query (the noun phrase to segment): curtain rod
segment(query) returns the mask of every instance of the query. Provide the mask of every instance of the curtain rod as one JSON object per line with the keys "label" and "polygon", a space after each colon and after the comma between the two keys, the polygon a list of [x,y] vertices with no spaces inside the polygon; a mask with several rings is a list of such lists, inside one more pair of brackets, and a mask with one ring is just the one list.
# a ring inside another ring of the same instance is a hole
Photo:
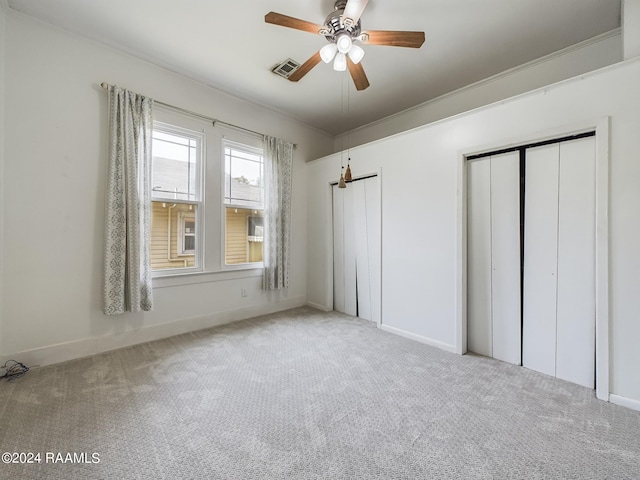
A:
{"label": "curtain rod", "polygon": [[[222,121],[218,119],[201,114],[179,107],[159,101],[154,99],[154,103],[158,104],[167,108],[183,113],[203,119],[210,121],[214,127],[218,124],[226,126],[247,132],[257,136],[263,137],[265,135],[259,132],[226,122]],[[100,84],[103,89],[108,90],[110,84],[103,82]],[[298,145],[294,143],[292,148],[296,149]]]}

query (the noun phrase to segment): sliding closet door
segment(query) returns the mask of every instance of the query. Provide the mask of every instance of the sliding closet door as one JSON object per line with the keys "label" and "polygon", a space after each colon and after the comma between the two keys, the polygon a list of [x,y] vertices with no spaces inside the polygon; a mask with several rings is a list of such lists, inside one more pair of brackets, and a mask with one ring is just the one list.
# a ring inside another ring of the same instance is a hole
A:
{"label": "sliding closet door", "polygon": [[489,157],[470,161],[467,165],[468,179],[467,199],[468,203],[467,247],[467,349],[472,352],[491,357],[492,353],[491,287],[491,162]]}
{"label": "sliding closet door", "polygon": [[557,285],[558,251],[557,247],[558,227],[558,193],[559,143],[527,150],[526,157],[524,268],[523,317],[523,366],[544,373],[555,376]]}
{"label": "sliding closet door", "polygon": [[356,285],[356,255],[354,237],[354,228],[353,221],[354,211],[352,189],[340,189],[334,185],[333,190],[333,220],[334,242],[334,309],[347,314],[356,316],[357,312]]}
{"label": "sliding closet door", "polygon": [[345,289],[344,260],[344,196],[340,189],[334,186],[332,191],[333,207],[333,247],[334,291],[333,299],[335,311],[345,312]]}
{"label": "sliding closet door", "polygon": [[556,377],[594,389],[595,370],[595,138],[588,138],[560,144],[558,247],[557,334]]}
{"label": "sliding closet door", "polygon": [[367,220],[367,206],[365,184],[366,180],[361,181],[353,182],[347,186],[352,191],[353,205],[353,212],[354,240],[356,260],[356,281],[357,293],[358,317],[371,321],[371,288],[368,243]]}
{"label": "sliding closet door", "polygon": [[382,323],[382,231],[381,188],[381,177],[377,176],[366,184],[367,200],[367,217],[369,236],[369,257],[372,299],[372,316],[371,320],[375,322],[379,325]]}
{"label": "sliding closet door", "polygon": [[471,161],[468,165],[468,304],[468,349],[473,352],[520,365],[521,324],[520,305],[520,240],[519,153],[513,152]]}
{"label": "sliding closet door", "polygon": [[378,176],[352,182],[344,189],[333,186],[334,258],[334,310],[353,315],[371,321],[380,322],[381,302],[381,216]]}
{"label": "sliding closet door", "polygon": [[[595,137],[585,137],[536,147],[528,146],[513,152],[468,161],[467,278],[467,350],[529,368],[550,375],[593,388],[595,375]],[[520,190],[522,174],[525,180],[525,194],[522,200]],[[521,207],[524,212],[524,230],[520,229]]]}
{"label": "sliding closet door", "polygon": [[595,382],[595,139],[591,137],[538,148],[527,151],[526,170],[524,309],[523,324],[523,363],[526,367],[591,388]]}
{"label": "sliding closet door", "polygon": [[347,189],[351,189],[353,205],[353,219],[356,267],[357,317],[379,323],[380,319],[381,302],[381,216],[378,177],[376,176],[348,183]]}
{"label": "sliding closet door", "polygon": [[520,177],[519,152],[513,152],[491,157],[491,256],[492,260],[491,283],[491,302],[493,357],[500,360],[519,365],[521,361],[521,353],[520,262],[521,258],[520,245]]}
{"label": "sliding closet door", "polygon": [[343,260],[345,306],[344,313],[355,316],[357,315],[357,287],[356,274],[357,276],[356,261],[355,228],[353,220],[355,214],[354,210],[353,193],[353,189],[339,189],[344,197],[343,211],[344,215],[344,223],[343,227],[344,237],[344,253]]}

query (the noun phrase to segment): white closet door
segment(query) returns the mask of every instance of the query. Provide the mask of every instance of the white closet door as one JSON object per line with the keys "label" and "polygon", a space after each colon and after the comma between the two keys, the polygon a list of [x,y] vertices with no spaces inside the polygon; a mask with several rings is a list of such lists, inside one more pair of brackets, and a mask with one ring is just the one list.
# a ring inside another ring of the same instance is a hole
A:
{"label": "white closet door", "polygon": [[368,248],[369,254],[368,260],[370,280],[371,316],[370,320],[381,324],[381,203],[380,194],[379,177],[375,177],[369,178],[364,181],[365,189]]}
{"label": "white closet door", "polygon": [[525,222],[523,316],[523,366],[544,373],[555,376],[557,280],[558,199],[559,143],[527,150],[525,182]]}
{"label": "white closet door", "polygon": [[467,165],[468,190],[467,195],[468,203],[467,244],[467,349],[472,352],[491,357],[492,353],[491,308],[491,164],[490,157],[469,161]]}
{"label": "white closet door", "polygon": [[556,376],[560,378],[594,389],[595,377],[595,196],[595,139],[590,137],[560,144],[558,247],[557,333]]}
{"label": "white closet door", "polygon": [[363,180],[359,180],[349,183],[346,189],[333,188],[334,274],[334,309],[338,311],[380,323],[381,299],[381,218],[379,189],[377,176]]}
{"label": "white closet door", "polygon": [[353,189],[348,188],[342,189],[344,197],[343,211],[344,213],[344,261],[343,265],[344,275],[345,307],[344,313],[355,316],[357,315],[357,298],[356,275],[356,259],[354,218]]}
{"label": "white closet door", "polygon": [[372,320],[370,275],[369,256],[367,211],[367,207],[365,185],[366,180],[360,180],[349,184],[347,188],[352,191],[353,199],[353,217],[356,263],[357,305],[358,317],[368,320]]}
{"label": "white closet door", "polygon": [[334,185],[333,190],[333,199],[334,249],[334,310],[355,316],[357,311],[356,286],[356,257],[353,220],[354,212],[352,193],[351,189],[340,189]]}
{"label": "white closet door", "polygon": [[521,361],[521,345],[520,262],[521,258],[520,245],[520,183],[519,152],[512,152],[491,157],[491,261],[492,265],[491,280],[492,357],[500,360],[519,365]]}
{"label": "white closet door", "polygon": [[333,247],[334,287],[334,310],[341,312],[345,312],[345,304],[344,257],[344,193],[334,185],[333,190]]}

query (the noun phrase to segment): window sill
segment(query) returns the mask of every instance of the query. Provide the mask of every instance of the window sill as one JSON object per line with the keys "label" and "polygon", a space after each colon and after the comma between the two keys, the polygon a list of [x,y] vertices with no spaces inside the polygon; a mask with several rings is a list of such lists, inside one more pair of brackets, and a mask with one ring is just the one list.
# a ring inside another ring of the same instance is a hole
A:
{"label": "window sill", "polygon": [[258,269],[263,270],[264,266],[263,262],[256,262],[252,263],[248,263],[228,264],[223,265],[221,270],[225,272],[243,270],[249,270]]}
{"label": "window sill", "polygon": [[225,281],[256,277],[262,277],[262,266],[246,265],[242,265],[243,268],[236,268],[228,270],[215,272],[188,272],[162,276],[152,277],[152,284],[153,288],[162,288],[187,285]]}

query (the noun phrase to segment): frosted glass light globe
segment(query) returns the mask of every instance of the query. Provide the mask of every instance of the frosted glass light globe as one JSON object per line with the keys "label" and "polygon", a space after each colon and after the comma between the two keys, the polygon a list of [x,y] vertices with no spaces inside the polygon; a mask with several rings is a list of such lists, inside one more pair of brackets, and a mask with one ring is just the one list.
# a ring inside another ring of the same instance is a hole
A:
{"label": "frosted glass light globe", "polygon": [[349,52],[352,47],[352,41],[351,37],[347,34],[343,34],[345,33],[339,35],[336,41],[337,48],[339,52],[345,54]]}
{"label": "frosted glass light globe", "polygon": [[332,61],[336,53],[338,49],[336,45],[337,44],[331,43],[326,45],[320,49],[320,56],[324,63],[328,63]]}
{"label": "frosted glass light globe", "polygon": [[336,56],[334,62],[333,68],[337,71],[345,71],[347,66],[346,59],[346,55],[343,53],[338,52]]}
{"label": "frosted glass light globe", "polygon": [[354,64],[358,64],[362,59],[363,58],[365,53],[363,49],[357,45],[353,45],[348,53],[349,57]]}

